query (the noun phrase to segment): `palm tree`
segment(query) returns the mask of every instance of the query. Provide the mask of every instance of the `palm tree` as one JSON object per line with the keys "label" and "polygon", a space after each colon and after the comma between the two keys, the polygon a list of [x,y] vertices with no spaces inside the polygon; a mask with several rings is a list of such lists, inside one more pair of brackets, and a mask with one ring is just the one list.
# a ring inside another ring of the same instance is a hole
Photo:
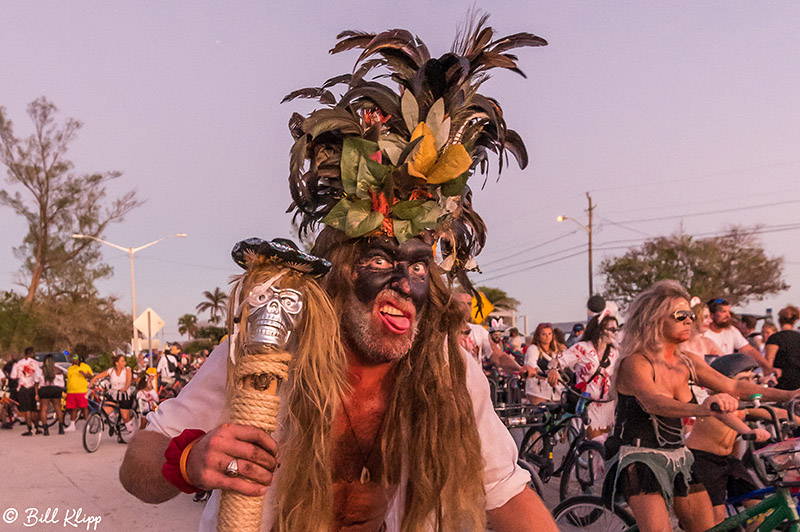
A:
{"label": "palm tree", "polygon": [[178,330],[179,334],[183,335],[185,334],[190,340],[194,337],[198,329],[198,325],[197,316],[190,314],[185,314],[178,319]]}
{"label": "palm tree", "polygon": [[213,292],[207,291],[202,292],[205,300],[196,306],[196,310],[199,312],[209,311],[210,316],[208,321],[212,324],[216,325],[220,323],[224,316],[226,308],[227,296],[218,286]]}
{"label": "palm tree", "polygon": [[516,310],[520,304],[520,301],[508,295],[504,290],[497,288],[485,286],[479,286],[478,290],[483,293],[493,306],[499,310]]}

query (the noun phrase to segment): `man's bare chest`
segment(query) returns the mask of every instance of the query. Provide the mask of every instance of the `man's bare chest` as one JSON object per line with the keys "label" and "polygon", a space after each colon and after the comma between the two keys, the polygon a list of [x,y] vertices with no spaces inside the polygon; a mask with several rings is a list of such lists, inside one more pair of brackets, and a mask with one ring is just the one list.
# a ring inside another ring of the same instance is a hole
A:
{"label": "man's bare chest", "polygon": [[386,518],[396,486],[384,486],[382,479],[384,475],[384,462],[381,449],[381,439],[387,407],[385,399],[379,394],[366,397],[345,398],[334,421],[332,433],[333,441],[333,464],[332,477],[334,492],[334,507],[335,525],[333,530],[346,530],[350,532],[376,532],[380,530]]}

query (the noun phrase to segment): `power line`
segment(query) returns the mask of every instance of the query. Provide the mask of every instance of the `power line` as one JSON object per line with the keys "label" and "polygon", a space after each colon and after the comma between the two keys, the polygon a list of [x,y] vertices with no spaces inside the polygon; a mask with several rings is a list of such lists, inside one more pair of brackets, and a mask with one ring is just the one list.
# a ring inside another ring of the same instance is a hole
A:
{"label": "power line", "polygon": [[577,256],[582,254],[587,251],[580,251],[564,257],[557,258],[538,264],[526,267],[515,271],[509,272],[484,279],[482,277],[479,282],[483,283],[491,281],[521,272],[530,270],[563,260]]}
{"label": "power line", "polygon": [[[641,234],[645,236],[652,236],[644,232],[637,229],[632,228],[604,217],[599,217],[603,220],[610,224],[618,226],[630,231]],[[605,224],[600,224],[600,228]]]}
{"label": "power line", "polygon": [[[489,282],[498,279],[544,266],[557,262],[578,256],[586,252],[586,250],[582,250],[575,253],[549,260],[541,263],[530,265],[520,269],[495,275],[491,272],[487,278],[480,278],[481,283]],[[766,227],[761,229],[750,231],[751,234],[761,234],[774,233],[797,230],[800,230],[800,223],[794,224],[786,224]],[[629,249],[631,245],[618,245],[607,246],[610,244],[625,242],[641,242],[645,239],[631,239],[629,240],[623,240],[607,242],[594,249],[597,251],[612,251],[622,249]],[[696,236],[724,236],[729,232],[718,232],[693,235]],[[556,253],[562,253],[567,251],[571,248],[569,248]]]}
{"label": "power line", "polygon": [[754,209],[790,204],[800,203],[800,199],[795,199],[778,202],[747,206],[748,207],[738,207],[701,212],[659,217],[631,220],[624,220],[619,223],[635,223],[666,220],[690,217],[724,213]]}
{"label": "power line", "polygon": [[[527,252],[544,246],[551,243],[575,234],[579,230],[577,229],[572,231],[558,236],[544,242],[533,245],[516,251],[516,254],[526,253]],[[483,266],[488,266],[495,263],[504,261],[514,257],[513,255],[486,262]]]}
{"label": "power line", "polygon": [[498,267],[493,272],[522,265],[527,264],[533,261],[539,260],[563,253],[581,248],[585,248],[588,246],[585,244],[579,244],[581,245],[574,246],[536,257],[529,258],[524,261]]}

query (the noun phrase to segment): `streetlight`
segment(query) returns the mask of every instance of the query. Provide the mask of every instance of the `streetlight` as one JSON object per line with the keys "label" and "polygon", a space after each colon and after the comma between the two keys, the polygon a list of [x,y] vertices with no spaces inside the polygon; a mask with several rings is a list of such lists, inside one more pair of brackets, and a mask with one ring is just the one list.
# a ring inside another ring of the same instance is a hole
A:
{"label": "streetlight", "polygon": [[593,271],[592,252],[593,224],[593,211],[596,205],[593,205],[590,194],[587,191],[586,196],[589,202],[589,206],[587,211],[588,215],[588,225],[584,225],[573,218],[566,216],[558,216],[556,221],[561,222],[565,220],[570,220],[576,224],[588,234],[588,270],[589,292],[589,297],[593,296]]}
{"label": "streetlight", "polygon": [[[134,254],[142,250],[158,243],[168,238],[175,237],[186,237],[187,233],[177,233],[177,234],[163,237],[144,245],[135,248],[131,247],[124,247],[101,239],[90,235],[76,234],[72,234],[72,238],[77,239],[87,239],[94,240],[125,252],[129,255],[130,261],[132,299],[132,322],[135,322],[137,315],[135,293],[134,268]],[[131,341],[132,350],[135,355],[135,348],[134,343],[138,337],[135,325],[132,325],[133,335]]]}

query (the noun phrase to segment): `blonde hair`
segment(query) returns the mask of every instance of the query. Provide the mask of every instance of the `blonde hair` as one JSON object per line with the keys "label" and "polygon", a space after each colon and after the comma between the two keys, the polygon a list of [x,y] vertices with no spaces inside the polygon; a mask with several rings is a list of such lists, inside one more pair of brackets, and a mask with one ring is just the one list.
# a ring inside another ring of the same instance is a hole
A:
{"label": "blonde hair", "polygon": [[[682,299],[688,301],[689,295],[685,288],[676,280],[663,280],[655,283],[637,296],[628,309],[627,319],[625,323],[625,333],[622,340],[619,356],[616,361],[612,389],[616,395],[616,378],[619,367],[623,360],[636,353],[640,354],[650,360],[662,358],[662,353],[666,320],[670,315],[676,299]],[[693,379],[695,374],[693,362],[676,347],[676,355],[688,367]]]}
{"label": "blonde hair", "polygon": [[[483,484],[483,461],[475,416],[466,382],[466,364],[458,346],[459,332],[463,322],[463,311],[435,265],[431,263],[429,299],[421,317],[417,336],[408,354],[393,367],[390,377],[394,382],[379,439],[383,466],[379,473],[383,485],[397,484],[407,475],[401,532],[416,532],[432,525],[439,532],[461,531],[480,532],[485,530],[485,494]],[[323,254],[334,264],[332,270],[324,279],[325,292],[312,280],[304,291],[304,309],[301,321],[293,334],[297,343],[290,369],[290,392],[283,426],[284,436],[279,444],[279,459],[283,473],[277,477],[274,530],[278,532],[328,532],[334,520],[332,469],[333,440],[331,430],[340,399],[347,390],[346,377],[347,364],[340,332],[340,321],[353,290],[353,270],[357,254],[356,241],[335,242]],[[295,275],[284,276],[291,282]]]}
{"label": "blonde hair", "polygon": [[[290,389],[286,399],[285,417],[281,420],[283,433],[279,445],[278,458],[285,473],[277,476],[274,530],[328,532],[333,514],[332,457],[333,448],[331,430],[337,410],[337,402],[346,388],[346,359],[339,335],[339,321],[327,295],[316,281],[293,270],[287,270],[280,281],[281,288],[293,288],[303,293],[303,313],[292,334],[289,350],[293,355],[289,368],[288,382]],[[256,258],[250,275],[245,274],[241,292],[246,295],[253,287],[263,283],[281,270],[261,266]],[[241,352],[246,324],[246,310],[241,317],[243,328],[237,339],[237,352]],[[230,297],[229,330],[234,330],[232,321],[235,317],[234,297]]]}
{"label": "blonde hair", "polygon": [[708,310],[710,314],[710,311],[706,303],[702,302],[690,308],[696,317],[691,326],[692,337],[702,334],[701,330],[703,318],[704,311]]}

